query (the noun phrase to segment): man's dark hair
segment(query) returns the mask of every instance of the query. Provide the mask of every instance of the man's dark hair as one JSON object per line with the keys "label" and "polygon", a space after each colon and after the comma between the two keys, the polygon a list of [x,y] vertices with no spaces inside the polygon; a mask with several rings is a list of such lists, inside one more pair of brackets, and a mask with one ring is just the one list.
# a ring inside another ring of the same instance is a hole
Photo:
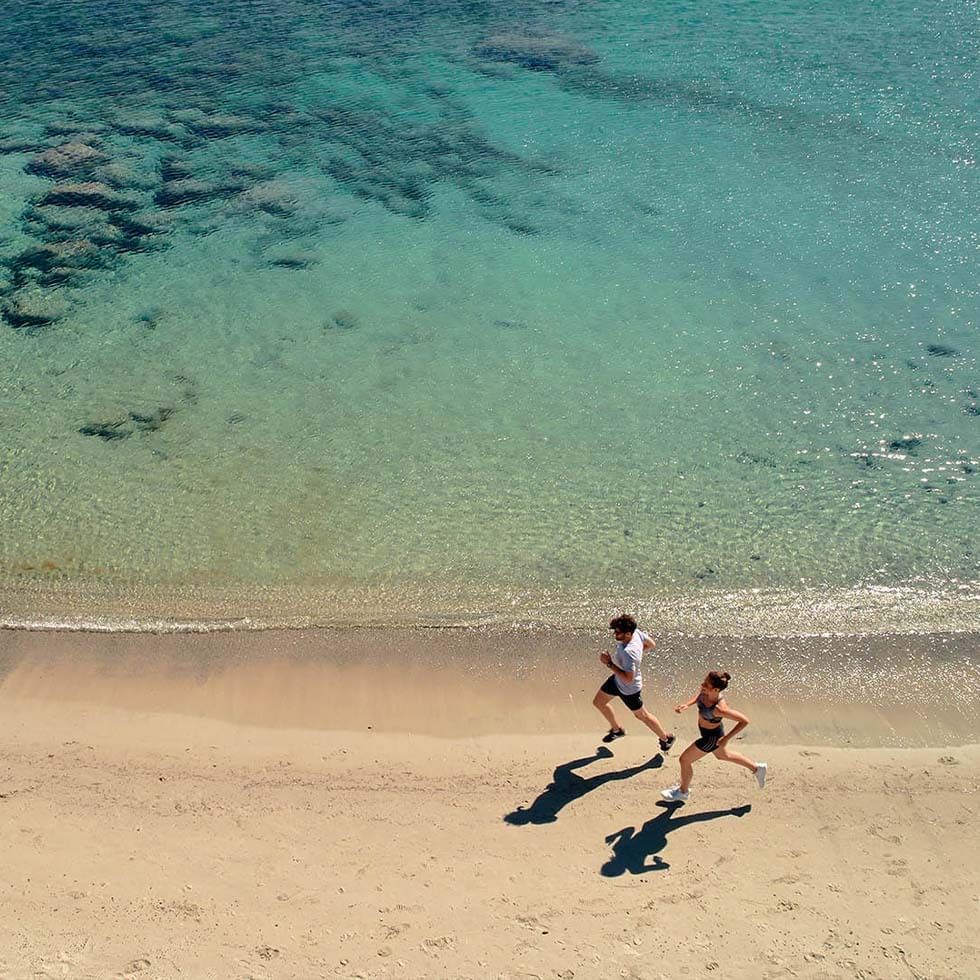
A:
{"label": "man's dark hair", "polygon": [[632,633],[636,631],[637,627],[637,622],[631,617],[626,615],[622,615],[612,619],[609,625],[612,630],[620,632]]}

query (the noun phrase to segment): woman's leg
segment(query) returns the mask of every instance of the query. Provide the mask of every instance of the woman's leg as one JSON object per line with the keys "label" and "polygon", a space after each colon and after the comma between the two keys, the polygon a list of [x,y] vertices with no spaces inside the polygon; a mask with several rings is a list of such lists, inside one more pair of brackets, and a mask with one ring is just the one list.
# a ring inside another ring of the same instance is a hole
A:
{"label": "woman's leg", "polygon": [[720,760],[737,764],[755,773],[758,767],[755,762],[740,753],[727,749],[727,747],[720,747],[714,751],[715,757]]}
{"label": "woman's leg", "polygon": [[688,792],[693,775],[693,763],[708,754],[697,748],[694,742],[681,754],[679,762],[680,762],[681,775],[680,788],[682,792]]}

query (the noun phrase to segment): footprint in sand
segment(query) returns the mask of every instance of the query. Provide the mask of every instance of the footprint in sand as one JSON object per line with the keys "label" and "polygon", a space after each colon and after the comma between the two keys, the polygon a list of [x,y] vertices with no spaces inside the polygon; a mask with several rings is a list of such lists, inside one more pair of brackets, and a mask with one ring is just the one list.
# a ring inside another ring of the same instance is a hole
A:
{"label": "footprint in sand", "polygon": [[791,885],[798,884],[806,880],[807,876],[793,873],[785,875],[772,879],[772,883],[777,884]]}
{"label": "footprint in sand", "polygon": [[142,957],[133,960],[122,970],[121,977],[125,980],[147,970],[151,965],[151,961],[146,958]]}

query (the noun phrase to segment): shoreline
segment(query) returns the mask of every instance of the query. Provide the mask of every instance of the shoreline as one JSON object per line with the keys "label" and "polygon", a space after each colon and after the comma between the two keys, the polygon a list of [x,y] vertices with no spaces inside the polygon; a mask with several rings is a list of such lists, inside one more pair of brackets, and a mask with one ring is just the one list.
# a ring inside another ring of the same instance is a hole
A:
{"label": "shoreline", "polygon": [[917,580],[887,585],[861,584],[850,587],[693,588],[685,592],[604,592],[588,589],[556,588],[526,589],[471,585],[444,585],[428,590],[413,585],[322,587],[300,586],[147,586],[130,582],[36,580],[0,585],[0,629],[146,633],[255,632],[304,629],[479,630],[516,634],[531,630],[588,631],[625,609],[662,631],[678,635],[706,637],[774,637],[907,635],[977,632],[980,627],[980,582]]}

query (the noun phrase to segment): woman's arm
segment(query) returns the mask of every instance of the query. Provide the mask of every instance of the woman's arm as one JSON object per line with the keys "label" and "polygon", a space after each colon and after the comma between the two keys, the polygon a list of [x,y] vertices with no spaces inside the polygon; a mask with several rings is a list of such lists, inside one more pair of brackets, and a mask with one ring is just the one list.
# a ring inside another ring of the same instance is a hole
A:
{"label": "woman's arm", "polygon": [[680,713],[690,707],[697,702],[700,692],[693,696],[686,702],[676,705],[674,709],[675,713]]}
{"label": "woman's arm", "polygon": [[716,711],[724,718],[736,721],[736,724],[734,728],[719,740],[719,745],[723,745],[744,729],[749,723],[749,719],[742,713],[728,707],[723,699],[716,704]]}

